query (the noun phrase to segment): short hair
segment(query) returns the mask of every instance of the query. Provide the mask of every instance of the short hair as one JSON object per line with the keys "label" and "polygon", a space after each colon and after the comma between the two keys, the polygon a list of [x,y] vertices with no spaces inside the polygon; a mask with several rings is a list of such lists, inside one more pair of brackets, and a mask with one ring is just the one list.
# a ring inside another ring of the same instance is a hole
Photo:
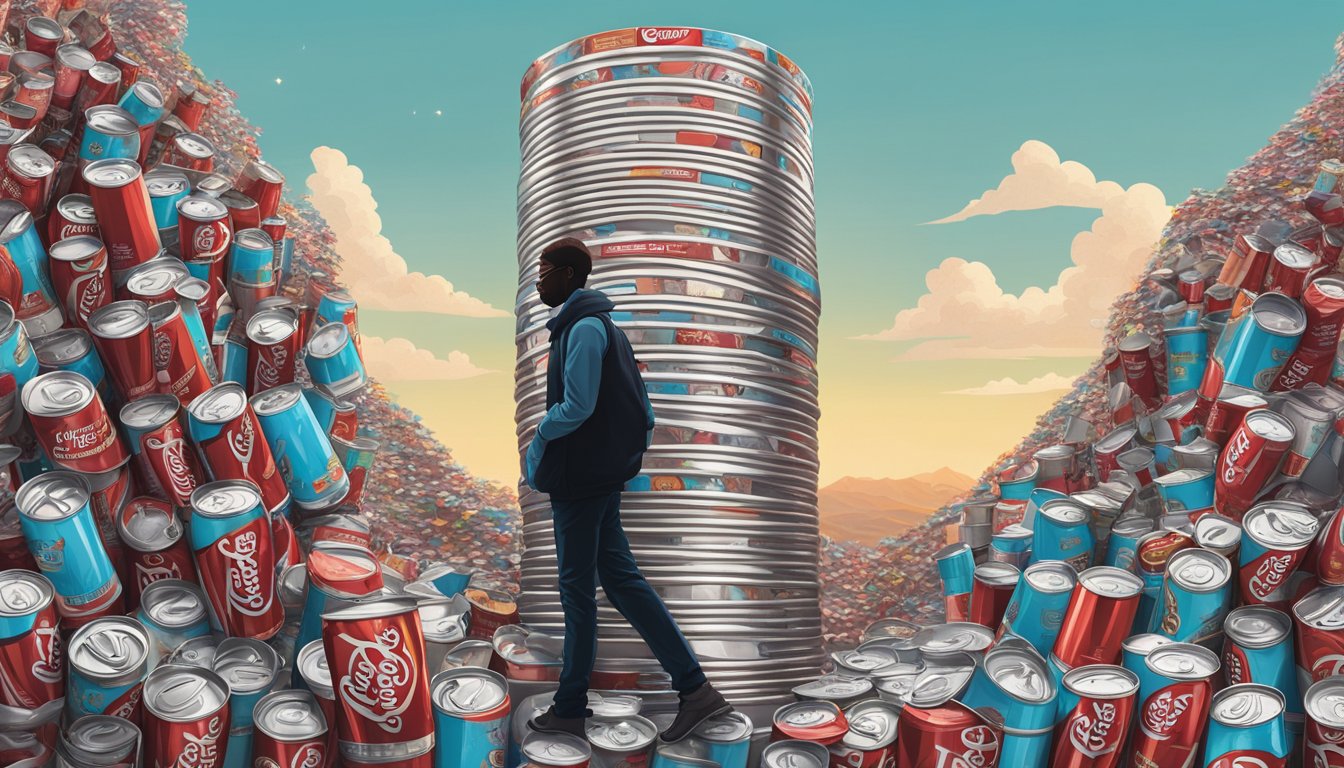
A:
{"label": "short hair", "polygon": [[585,282],[592,269],[592,257],[584,242],[576,238],[566,237],[555,241],[543,248],[541,255],[542,259],[558,267],[572,267],[576,278],[581,285]]}

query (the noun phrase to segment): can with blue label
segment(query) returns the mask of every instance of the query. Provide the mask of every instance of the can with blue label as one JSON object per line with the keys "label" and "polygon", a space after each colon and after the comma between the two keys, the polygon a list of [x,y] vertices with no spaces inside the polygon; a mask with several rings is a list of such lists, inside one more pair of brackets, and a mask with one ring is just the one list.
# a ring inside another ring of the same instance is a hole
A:
{"label": "can with blue label", "polygon": [[1211,471],[1192,469],[1179,469],[1173,472],[1155,478],[1154,482],[1164,503],[1168,514],[1189,513],[1213,508],[1214,500],[1215,474]]}
{"label": "can with blue label", "polygon": [[122,585],[101,539],[91,510],[89,485],[81,474],[62,470],[41,474],[24,483],[15,496],[21,530],[38,567],[55,586],[57,607],[67,628],[78,627],[100,616],[125,613]]}
{"label": "can with blue label", "polygon": [[1162,594],[1162,608],[1155,613],[1153,631],[1179,642],[1195,643],[1216,651],[1221,650],[1223,642],[1223,624],[1231,605],[1231,584],[1232,566],[1224,555],[1197,548],[1188,548],[1175,553],[1168,559]]}
{"label": "can with blue label", "polygon": [[357,303],[353,297],[348,291],[341,289],[334,289],[321,294],[314,312],[314,326],[321,326],[333,323],[345,325],[351,329],[356,322],[357,310]]}
{"label": "can with blue label", "polygon": [[39,363],[39,372],[44,373],[61,370],[79,373],[93,384],[104,402],[115,402],[111,388],[101,358],[96,352],[91,337],[85,329],[70,326],[32,339],[33,348]]}
{"label": "can with blue label", "polygon": [[435,713],[434,752],[434,768],[489,768],[503,766],[511,701],[508,694],[508,684],[500,673],[483,668],[464,667],[442,671],[433,677],[430,684],[430,694]]}
{"label": "can with blue label", "polygon": [[1224,621],[1225,641],[1222,651],[1223,670],[1228,684],[1256,683],[1273,687],[1283,693],[1286,701],[1286,726],[1290,734],[1300,736],[1304,727],[1304,707],[1300,690],[1295,658],[1292,619],[1284,612],[1262,605],[1250,605],[1233,609]]}
{"label": "can with blue label", "polygon": [[1032,460],[1027,462],[1013,465],[999,472],[997,476],[1000,498],[1004,500],[1027,500],[1035,488],[1038,474],[1038,464]]}
{"label": "can with blue label", "polygon": [[209,299],[211,292],[209,285],[203,280],[193,277],[187,277],[180,280],[174,285],[173,290],[181,310],[182,318],[194,345],[212,383],[220,383],[220,377],[211,345],[211,332],[206,329],[201,310],[201,303]]}
{"label": "can with blue label", "polygon": [[140,153],[140,140],[139,125],[131,114],[116,104],[104,104],[91,107],[85,111],[85,122],[78,155],[80,169],[92,162],[110,158],[137,159]]}
{"label": "can with blue label", "polygon": [[987,652],[982,664],[977,665],[966,691],[958,700],[963,704],[980,712],[993,711],[1002,722],[1004,735],[999,755],[999,765],[1038,768],[1045,766],[1049,755],[1058,706],[1058,687],[1054,675],[1043,658],[1031,650],[1004,645]]}
{"label": "can with blue label", "polygon": [[346,495],[350,487],[349,478],[334,451],[327,433],[321,429],[298,384],[291,383],[266,390],[253,396],[250,401],[278,467],[288,487],[294,503],[303,509],[319,509],[332,506]]}
{"label": "can with blue label", "polygon": [[18,322],[11,305],[0,299],[0,435],[13,435],[24,421],[18,396],[25,384],[40,373],[39,364],[28,333],[22,323]]}
{"label": "can with blue label", "polygon": [[232,334],[228,334],[221,344],[215,346],[220,348],[218,366],[220,383],[231,382],[246,387],[247,381],[247,369],[248,349],[245,341],[237,338]]}
{"label": "can with blue label", "polygon": [[1280,293],[1264,293],[1255,299],[1249,310],[1226,327],[1216,348],[1200,392],[1201,396],[1209,400],[1216,399],[1223,385],[1231,384],[1264,392],[1269,390],[1282,367],[1295,350],[1306,328],[1306,313],[1299,303]]}
{"label": "can with blue label", "polygon": [[1155,524],[1151,519],[1140,516],[1121,518],[1112,525],[1104,564],[1133,572],[1139,538],[1153,531]]}
{"label": "can with blue label", "polygon": [[158,122],[165,115],[165,100],[158,86],[147,80],[138,80],[129,86],[118,101],[118,105],[130,115],[139,126],[148,126]]}
{"label": "can with blue label", "polygon": [[1004,615],[999,634],[1000,638],[1011,636],[1023,639],[1046,658],[1051,653],[1077,580],[1077,573],[1068,563],[1057,561],[1046,561],[1031,565],[1024,572],[1014,591]]}
{"label": "can with blue label", "polygon": [[1284,765],[1291,746],[1285,727],[1285,694],[1273,688],[1265,685],[1249,683],[1229,686],[1214,695],[1209,710],[1209,722],[1206,736],[1203,761],[1205,765],[1254,766]]}
{"label": "can with blue label", "polygon": [[992,535],[988,556],[990,560],[1010,564],[1020,569],[1026,567],[1029,562],[1033,532],[1022,525],[1014,523],[997,532]]}
{"label": "can with blue label", "polygon": [[942,585],[947,621],[964,621],[969,615],[969,602],[974,583],[975,559],[970,547],[963,543],[949,544],[933,556],[938,569]]}
{"label": "can with blue label", "polygon": [[183,173],[155,169],[144,175],[144,181],[150,200],[151,209],[156,225],[160,231],[177,229],[179,221],[178,203],[191,193],[190,183]]}
{"label": "can with blue label", "polygon": [[218,644],[213,662],[213,670],[229,687],[229,727],[228,744],[222,768],[251,768],[252,746],[254,731],[254,711],[262,698],[273,688],[282,665],[277,652],[263,641],[251,638],[227,637]]}
{"label": "can with blue label", "polygon": [[19,305],[14,307],[18,318],[32,336],[37,336],[59,329],[64,323],[63,310],[50,278],[49,255],[37,231],[32,214],[20,203],[14,200],[0,200],[0,245],[7,249],[13,265],[18,270],[21,283]]}
{"label": "can with blue label", "polygon": [[303,392],[305,398],[308,402],[320,427],[330,435],[336,422],[336,415],[339,404],[329,393],[310,386],[305,386]]}
{"label": "can with blue label", "polygon": [[1166,342],[1167,390],[1169,396],[1174,396],[1197,389],[1203,378],[1208,359],[1208,331],[1198,325],[1167,330],[1165,336]]}
{"label": "can with blue label", "polygon": [[274,242],[262,229],[250,228],[236,232],[232,242],[229,263],[228,284],[241,283],[255,285],[266,285],[274,282]]}
{"label": "can with blue label", "polygon": [[339,323],[328,323],[312,334],[304,348],[305,363],[314,383],[323,386],[337,399],[355,394],[364,387],[368,380],[364,366],[347,327]]}
{"label": "can with blue label", "polygon": [[475,571],[445,563],[438,563],[422,571],[416,580],[417,583],[430,584],[438,594],[448,597],[461,593],[469,586]]}
{"label": "can with blue label", "polygon": [[135,619],[123,616],[106,616],[84,625],[71,636],[67,652],[68,680],[66,704],[66,715],[70,722],[86,714],[103,714],[120,717],[139,723],[141,690],[150,668],[153,645],[146,629]]}
{"label": "can with blue label", "polygon": [[151,661],[151,669],[162,659],[177,650],[183,642],[193,638],[209,635],[212,628],[207,597],[201,587],[193,582],[172,578],[160,578],[144,586],[136,617],[146,629],[154,645]]}
{"label": "can with blue label", "polygon": [[1036,524],[1033,534],[1031,562],[1036,563],[1053,560],[1064,561],[1080,572],[1090,566],[1093,547],[1093,537],[1090,527],[1090,517],[1086,509],[1071,500],[1052,500],[1044,504],[1038,512]]}
{"label": "can with blue label", "polygon": [[1146,667],[1146,660],[1149,654],[1156,649],[1174,642],[1166,636],[1154,633],[1140,633],[1126,638],[1122,643],[1122,666],[1137,675],[1143,674]]}
{"label": "can with blue label", "polygon": [[[743,713],[734,711],[705,721],[692,731],[691,737],[705,746],[708,759],[717,763],[723,768],[747,768],[750,740],[753,728],[752,721]],[[871,702],[877,706],[890,708],[893,706],[885,702]],[[853,717],[861,716],[861,712],[854,712]],[[893,729],[896,718],[891,717]]]}

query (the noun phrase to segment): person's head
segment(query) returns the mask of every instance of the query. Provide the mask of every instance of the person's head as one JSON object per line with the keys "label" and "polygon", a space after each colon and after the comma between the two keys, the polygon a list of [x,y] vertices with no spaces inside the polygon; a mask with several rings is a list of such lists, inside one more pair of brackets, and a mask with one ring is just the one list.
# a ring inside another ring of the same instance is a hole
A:
{"label": "person's head", "polygon": [[592,266],[591,255],[582,241],[575,238],[561,238],[544,247],[539,258],[539,276],[535,284],[539,297],[547,306],[554,307],[561,305],[576,290],[584,286]]}

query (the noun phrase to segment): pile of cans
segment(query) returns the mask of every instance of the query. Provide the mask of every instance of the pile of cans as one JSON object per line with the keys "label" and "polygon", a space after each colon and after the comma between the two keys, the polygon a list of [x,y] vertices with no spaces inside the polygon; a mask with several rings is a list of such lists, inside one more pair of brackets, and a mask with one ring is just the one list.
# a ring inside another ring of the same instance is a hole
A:
{"label": "pile of cans", "polygon": [[[641,473],[627,484],[621,506],[625,530],[644,573],[666,602],[717,688],[760,723],[789,698],[791,687],[816,676],[823,661],[818,589],[816,349],[820,298],[815,250],[810,82],[788,57],[753,39],[696,27],[640,27],[603,32],[566,43],[533,62],[523,79],[520,125],[516,402],[520,446],[526,446],[544,413],[549,310],[536,296],[537,255],[546,243],[566,235],[584,240],[595,258],[587,287],[605,292],[618,305],[611,315],[633,347],[657,417]],[[561,634],[564,615],[555,585],[556,561],[548,498],[521,485],[523,528],[520,611],[530,627]],[[643,688],[666,690],[667,680],[641,639],[603,598],[599,610],[599,657],[612,669],[643,675]]]}

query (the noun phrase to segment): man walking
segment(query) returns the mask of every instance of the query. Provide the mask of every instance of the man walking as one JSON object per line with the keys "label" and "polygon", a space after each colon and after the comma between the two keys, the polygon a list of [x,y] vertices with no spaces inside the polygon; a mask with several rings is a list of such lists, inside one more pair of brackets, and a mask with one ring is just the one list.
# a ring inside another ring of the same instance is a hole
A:
{"label": "man walking", "polygon": [[587,692],[597,650],[596,582],[600,582],[609,602],[634,626],[671,678],[680,700],[677,717],[661,737],[670,742],[681,740],[705,720],[733,709],[706,679],[691,648],[659,597],[640,573],[619,520],[619,506],[624,483],[639,473],[643,456],[651,441],[655,417],[631,347],[624,333],[609,320],[614,304],[602,293],[584,287],[592,266],[590,253],[580,239],[563,238],[541,252],[537,288],[539,298],[553,309],[547,377],[547,410],[526,453],[524,475],[529,486],[550,495],[559,573],[558,586],[565,617],[563,668],[552,707],[528,723],[537,731],[566,732],[586,739]]}

